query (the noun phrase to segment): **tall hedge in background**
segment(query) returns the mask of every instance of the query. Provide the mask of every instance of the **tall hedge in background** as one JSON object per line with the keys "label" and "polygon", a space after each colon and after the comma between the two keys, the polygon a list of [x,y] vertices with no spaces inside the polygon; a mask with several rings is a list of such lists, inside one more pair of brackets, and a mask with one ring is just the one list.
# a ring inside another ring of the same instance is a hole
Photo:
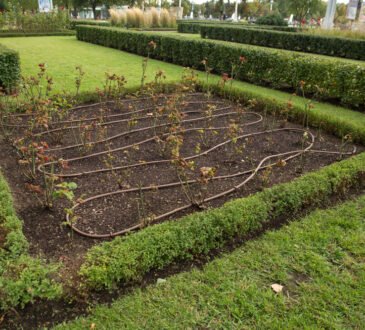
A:
{"label": "tall hedge in background", "polygon": [[70,20],[70,29],[75,30],[76,26],[79,25],[90,25],[103,26],[107,27],[112,25],[111,24],[109,21],[97,21],[89,19],[85,19],[81,20],[82,19],[78,19],[76,20]]}
{"label": "tall hedge in background", "polygon": [[183,33],[200,34],[200,26],[208,25],[213,24],[217,26],[222,26],[241,27],[259,29],[266,29],[280,31],[293,32],[297,32],[301,30],[300,28],[285,26],[264,25],[248,24],[229,22],[225,21],[193,20],[177,20],[177,28],[178,32]]}
{"label": "tall hedge in background", "polygon": [[346,58],[360,60],[365,60],[365,40],[334,37],[323,36],[300,33],[293,33],[261,29],[246,28],[242,26],[231,26],[201,25],[200,30],[202,38],[214,39],[261,46],[312,53]]}
{"label": "tall hedge in background", "polygon": [[282,15],[275,14],[272,14],[264,16],[258,18],[255,23],[259,25],[264,25],[283,26],[288,26],[287,22],[280,16]]}
{"label": "tall hedge in background", "polygon": [[152,40],[156,42],[157,48],[149,55],[154,58],[184,66],[192,67],[203,70],[202,60],[207,58],[209,67],[219,74],[231,72],[233,63],[237,64],[241,55],[247,60],[241,67],[236,79],[279,89],[290,89],[294,91],[299,91],[299,87],[304,83],[305,94],[315,94],[319,99],[340,101],[345,104],[363,109],[365,102],[365,65],[359,65],[349,62],[328,58],[321,58],[304,54],[299,54],[266,48],[206,40],[191,39],[183,37],[141,32],[128,31],[116,28],[110,28],[86,26],[77,26],[77,39],[146,56],[149,51],[147,45]]}
{"label": "tall hedge in background", "polygon": [[20,78],[20,63],[19,56],[17,52],[13,50],[11,50],[0,44],[0,86],[8,91],[9,91],[16,87],[17,82]]}

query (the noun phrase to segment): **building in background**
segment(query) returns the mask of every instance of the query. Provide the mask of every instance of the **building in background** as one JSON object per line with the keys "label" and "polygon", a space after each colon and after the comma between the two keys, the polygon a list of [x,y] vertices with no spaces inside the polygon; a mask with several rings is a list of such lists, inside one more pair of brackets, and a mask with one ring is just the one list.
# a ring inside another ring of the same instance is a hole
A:
{"label": "building in background", "polygon": [[52,0],[38,0],[39,11],[42,12],[51,12],[53,9],[53,5]]}

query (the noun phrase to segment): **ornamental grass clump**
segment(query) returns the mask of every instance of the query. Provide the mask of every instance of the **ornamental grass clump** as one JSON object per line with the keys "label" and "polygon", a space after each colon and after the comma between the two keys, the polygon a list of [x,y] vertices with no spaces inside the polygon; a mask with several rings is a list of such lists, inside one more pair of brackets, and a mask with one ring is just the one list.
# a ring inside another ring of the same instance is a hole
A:
{"label": "ornamental grass clump", "polygon": [[166,9],[161,9],[159,12],[154,6],[148,9],[143,11],[138,8],[130,8],[125,10],[109,9],[110,17],[110,21],[111,25],[115,26],[131,28],[155,28],[162,27],[166,28],[176,26],[176,17]]}
{"label": "ornamental grass clump", "polygon": [[170,14],[167,9],[162,9],[160,15],[160,23],[161,27],[170,27],[171,25],[171,18]]}

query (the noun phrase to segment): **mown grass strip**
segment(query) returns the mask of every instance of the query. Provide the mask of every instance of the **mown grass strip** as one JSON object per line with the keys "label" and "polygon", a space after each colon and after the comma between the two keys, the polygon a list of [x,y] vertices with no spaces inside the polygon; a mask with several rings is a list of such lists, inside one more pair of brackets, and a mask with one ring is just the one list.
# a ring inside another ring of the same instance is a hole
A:
{"label": "mown grass strip", "polygon": [[326,204],[333,196],[346,195],[349,189],[365,185],[365,152],[355,157],[326,167],[319,171],[307,174],[289,183],[278,185],[246,198],[233,200],[220,208],[194,214],[184,217],[178,221],[168,222],[152,226],[128,236],[118,237],[112,241],[101,244],[90,249],[86,256],[80,272],[88,286],[95,288],[111,288],[120,282],[132,282],[140,279],[151,270],[163,268],[175,262],[192,259],[197,256],[207,254],[214,249],[220,248],[235,238],[242,238],[259,231],[277,219],[297,214],[307,207]]}
{"label": "mown grass strip", "polygon": [[[195,270],[168,278],[162,283],[150,286],[145,290],[138,289],[131,294],[116,301],[110,306],[99,306],[92,311],[90,316],[81,318],[68,324],[60,325],[55,329],[85,329],[93,326],[97,329],[192,329],[200,328],[227,329],[350,329],[361,329],[364,323],[365,270],[364,266],[365,244],[365,196],[332,209],[314,212],[305,218],[291,224],[274,232],[269,232],[259,239],[248,243],[234,252],[210,263],[201,270]],[[284,290],[276,295],[270,287],[274,283],[284,286]]]}

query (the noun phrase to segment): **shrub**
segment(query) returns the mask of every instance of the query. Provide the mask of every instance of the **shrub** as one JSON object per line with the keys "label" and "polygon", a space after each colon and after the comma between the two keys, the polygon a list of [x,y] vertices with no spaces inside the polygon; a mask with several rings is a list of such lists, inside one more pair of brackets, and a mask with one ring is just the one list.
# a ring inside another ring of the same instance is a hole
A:
{"label": "shrub", "polygon": [[306,52],[332,56],[342,57],[360,60],[365,60],[365,40],[361,40],[322,36],[303,33],[296,33],[296,34],[280,31],[276,31],[253,29],[242,27],[223,26],[203,25],[200,30],[203,38],[215,39],[255,45],[290,50]]}
{"label": "shrub", "polygon": [[151,16],[151,27],[159,27],[159,14],[156,8],[154,7],[153,6],[150,10]]}
{"label": "shrub", "polygon": [[167,9],[163,8],[161,11],[160,16],[160,23],[161,27],[170,27],[172,23],[171,20],[170,15]]}
{"label": "shrub", "polygon": [[106,27],[111,26],[111,23],[107,21],[103,21],[87,20],[71,20],[70,23],[70,29],[75,30],[77,25],[89,25],[102,26]]}
{"label": "shrub", "polygon": [[326,100],[336,100],[355,107],[362,107],[365,103],[365,67],[352,63],[329,58],[320,58],[303,54],[299,54],[265,48],[205,40],[189,39],[184,37],[129,31],[119,29],[85,26],[77,26],[77,36],[79,40],[86,41],[146,56],[148,52],[147,45],[152,39],[158,45],[151,56],[157,59],[203,70],[204,66],[201,62],[205,57],[208,61],[209,65],[217,74],[231,72],[232,63],[237,63],[240,56],[244,56],[247,60],[238,72],[237,79],[257,84],[266,85],[276,89],[285,88],[296,92],[304,80],[306,93],[314,94],[319,98]]}
{"label": "shrub", "polygon": [[209,25],[213,24],[213,22],[215,26],[223,26],[240,27],[260,29],[265,29],[281,31],[292,32],[297,32],[301,29],[285,26],[271,26],[251,25],[238,23],[215,21],[214,22],[207,20],[208,21],[180,20],[176,22],[178,27],[178,32],[182,33],[186,33],[199,34],[200,32],[200,26]]}
{"label": "shrub", "polygon": [[22,223],[17,217],[13,208],[13,204],[9,189],[4,179],[0,175],[0,233],[6,233],[5,240],[0,246],[0,310],[4,310],[19,305],[22,307],[29,302],[31,302],[38,298],[53,299],[60,296],[62,291],[61,286],[53,279],[57,268],[53,265],[47,265],[42,260],[30,257],[27,253],[28,251],[28,244],[25,237],[22,232]]}
{"label": "shrub", "polygon": [[20,65],[19,56],[17,52],[9,49],[4,46],[0,44],[0,86],[8,91],[10,91],[16,87],[17,83],[20,78]]}
{"label": "shrub", "polygon": [[7,30],[12,30],[26,32],[52,32],[61,31],[65,30],[69,28],[70,22],[68,14],[66,11],[61,11],[49,13],[39,13],[23,12],[19,10],[11,10],[0,14],[2,17],[3,24],[3,28]]}
{"label": "shrub", "polygon": [[75,31],[71,30],[60,31],[54,32],[27,32],[11,31],[5,30],[1,32],[0,33],[0,38],[17,37],[31,37],[36,36],[34,37],[49,36],[74,36],[76,35]]}
{"label": "shrub", "polygon": [[265,25],[282,26],[287,26],[287,24],[283,18],[282,19],[281,15],[275,14],[272,14],[268,15],[260,17],[256,20],[256,24],[261,25]]}
{"label": "shrub", "polygon": [[5,310],[15,306],[19,306],[22,308],[28,303],[33,302],[39,298],[51,300],[60,297],[62,293],[62,289],[60,285],[55,282],[52,278],[57,271],[57,267],[48,265],[46,266],[45,262],[39,259],[32,258],[24,253],[19,258],[11,259],[4,265],[2,265],[0,260],[0,310]]}
{"label": "shrub", "polygon": [[136,22],[136,18],[135,11],[132,9],[127,9],[126,12],[126,26],[129,27],[137,27]]}
{"label": "shrub", "polygon": [[166,9],[162,9],[159,14],[156,8],[153,7],[145,11],[143,11],[138,8],[133,8],[125,10],[110,9],[111,21],[111,25],[124,27],[125,26],[128,28],[139,28],[164,27],[171,27],[175,25],[176,18]]}
{"label": "shrub", "polygon": [[327,204],[331,197],[347,193],[349,188],[365,185],[364,175],[365,171],[365,152],[353,158],[326,167],[318,172],[307,174],[289,183],[277,185],[260,193],[226,203],[223,207],[187,216],[178,221],[167,222],[149,227],[139,232],[123,237],[119,237],[110,242],[95,246],[89,250],[80,272],[88,285],[94,288],[112,287],[119,282],[127,282],[139,280],[147,273],[152,270],[161,269],[174,262],[192,259],[196,256],[206,255],[214,249],[220,248],[234,238],[243,238],[260,230],[269,223],[290,216],[294,217],[302,210],[310,205],[314,207]]}
{"label": "shrub", "polygon": [[201,24],[197,23],[188,23],[178,22],[177,25],[177,29],[179,33],[184,33],[199,34],[200,32],[200,30]]}
{"label": "shrub", "polygon": [[[275,98],[255,89],[248,90],[247,88],[239,86],[234,86],[229,89],[223,87],[212,83],[209,90],[216,95],[236,101],[243,105],[252,107],[252,100],[255,100],[255,106],[252,111],[262,112],[270,114],[277,114],[290,110],[288,113],[288,121],[302,124],[307,116],[311,127],[320,128],[329,133],[342,139],[346,135],[350,134],[354,143],[365,145],[365,117],[360,113],[343,108],[339,108],[328,104],[314,104],[314,107],[308,115],[306,108],[307,99],[297,98],[290,101],[285,97],[282,99]],[[205,83],[199,82],[197,86],[198,90],[205,91],[208,89]]]}
{"label": "shrub", "polygon": [[110,21],[111,25],[116,26],[118,26],[120,23],[119,17],[119,13],[118,11],[114,9],[110,9],[109,11],[110,17]]}
{"label": "shrub", "polygon": [[[131,9],[134,10],[135,22],[134,27],[135,27],[139,28],[144,26],[145,24],[145,19],[144,14],[141,9],[137,8]],[[147,14],[146,16],[148,16]]]}

